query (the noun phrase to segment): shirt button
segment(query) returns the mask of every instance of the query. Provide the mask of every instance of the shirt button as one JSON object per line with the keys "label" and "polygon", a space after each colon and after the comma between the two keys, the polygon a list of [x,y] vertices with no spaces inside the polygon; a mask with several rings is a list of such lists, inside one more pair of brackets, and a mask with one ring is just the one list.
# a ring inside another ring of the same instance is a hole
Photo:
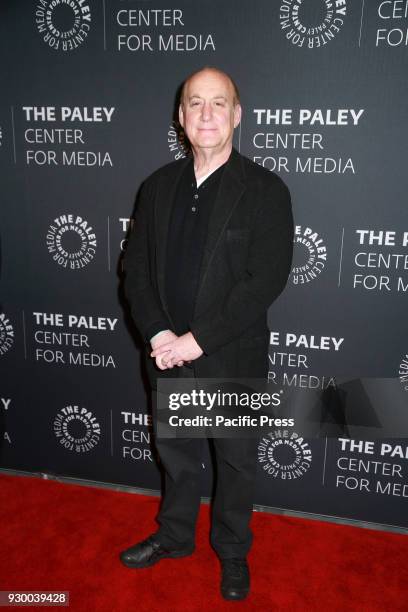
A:
{"label": "shirt button", "polygon": [[198,199],[199,196],[196,194],[194,195],[194,199]]}
{"label": "shirt button", "polygon": [[196,211],[196,207],[194,205],[191,210],[194,212]]}

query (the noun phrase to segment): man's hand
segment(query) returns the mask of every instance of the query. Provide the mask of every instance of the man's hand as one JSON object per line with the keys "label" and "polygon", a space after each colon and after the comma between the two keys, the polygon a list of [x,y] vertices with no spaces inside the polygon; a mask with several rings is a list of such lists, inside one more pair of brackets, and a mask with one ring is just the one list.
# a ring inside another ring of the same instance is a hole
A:
{"label": "man's hand", "polygon": [[[151,343],[152,350],[157,349],[164,344],[167,344],[178,338],[176,334],[170,330],[166,330],[157,337],[152,340]],[[163,358],[165,364],[166,362],[166,354],[162,353],[156,357],[156,365],[161,369],[165,369],[165,367],[161,367]],[[180,367],[185,363],[181,359],[176,365]]]}
{"label": "man's hand", "polygon": [[202,349],[200,348],[191,332],[188,332],[178,337],[176,336],[169,341],[163,342],[161,341],[163,336],[168,334],[161,334],[157,340],[160,340],[160,346],[154,347],[150,355],[151,357],[156,358],[156,363],[159,369],[163,370],[167,368],[171,369],[175,364],[179,365],[180,362],[191,361],[199,358],[203,353]]}

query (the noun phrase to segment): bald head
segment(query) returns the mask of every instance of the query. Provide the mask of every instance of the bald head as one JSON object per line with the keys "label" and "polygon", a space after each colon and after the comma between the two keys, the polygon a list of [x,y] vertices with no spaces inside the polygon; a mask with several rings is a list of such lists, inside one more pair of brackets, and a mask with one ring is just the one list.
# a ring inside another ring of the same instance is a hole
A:
{"label": "bald head", "polygon": [[214,73],[220,76],[228,82],[232,92],[233,100],[233,104],[235,105],[240,103],[240,97],[238,88],[235,82],[230,75],[220,69],[215,67],[207,66],[209,67],[204,67],[194,72],[187,77],[183,84],[180,96],[180,104],[184,105],[186,101],[186,93],[189,87],[190,83],[192,83],[197,76],[203,73]]}

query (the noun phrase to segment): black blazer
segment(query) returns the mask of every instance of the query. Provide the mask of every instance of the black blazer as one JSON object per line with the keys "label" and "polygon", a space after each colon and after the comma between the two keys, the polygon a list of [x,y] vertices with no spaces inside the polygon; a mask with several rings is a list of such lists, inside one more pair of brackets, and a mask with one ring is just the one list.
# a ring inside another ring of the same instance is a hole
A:
{"label": "black blazer", "polygon": [[[290,272],[293,249],[293,221],[289,190],[278,176],[249,160],[233,149],[225,168],[209,222],[206,245],[204,251],[194,315],[189,328],[205,354],[191,363],[197,377],[208,378],[265,377],[267,372],[267,352],[268,342],[267,309],[283,290]],[[158,377],[177,377],[181,369],[176,366],[170,370],[159,371],[149,354],[151,350],[147,331],[159,321],[167,320],[172,328],[171,318],[166,305],[165,287],[166,241],[171,209],[178,181],[188,161],[182,158],[159,169],[143,183],[123,263],[125,274],[124,290],[131,308],[133,318],[146,343],[146,354],[150,383],[154,388]]]}

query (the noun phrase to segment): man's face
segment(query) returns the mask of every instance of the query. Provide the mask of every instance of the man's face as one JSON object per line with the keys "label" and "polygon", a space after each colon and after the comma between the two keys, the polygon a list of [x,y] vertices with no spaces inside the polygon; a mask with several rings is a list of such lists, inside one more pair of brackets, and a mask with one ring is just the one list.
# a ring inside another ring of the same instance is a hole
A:
{"label": "man's face", "polygon": [[234,129],[239,123],[241,116],[241,108],[238,103],[234,105],[234,89],[229,79],[222,74],[209,70],[204,70],[193,77],[186,85],[184,93],[184,101],[179,108],[179,120],[194,149],[211,149],[218,153],[231,147]]}

